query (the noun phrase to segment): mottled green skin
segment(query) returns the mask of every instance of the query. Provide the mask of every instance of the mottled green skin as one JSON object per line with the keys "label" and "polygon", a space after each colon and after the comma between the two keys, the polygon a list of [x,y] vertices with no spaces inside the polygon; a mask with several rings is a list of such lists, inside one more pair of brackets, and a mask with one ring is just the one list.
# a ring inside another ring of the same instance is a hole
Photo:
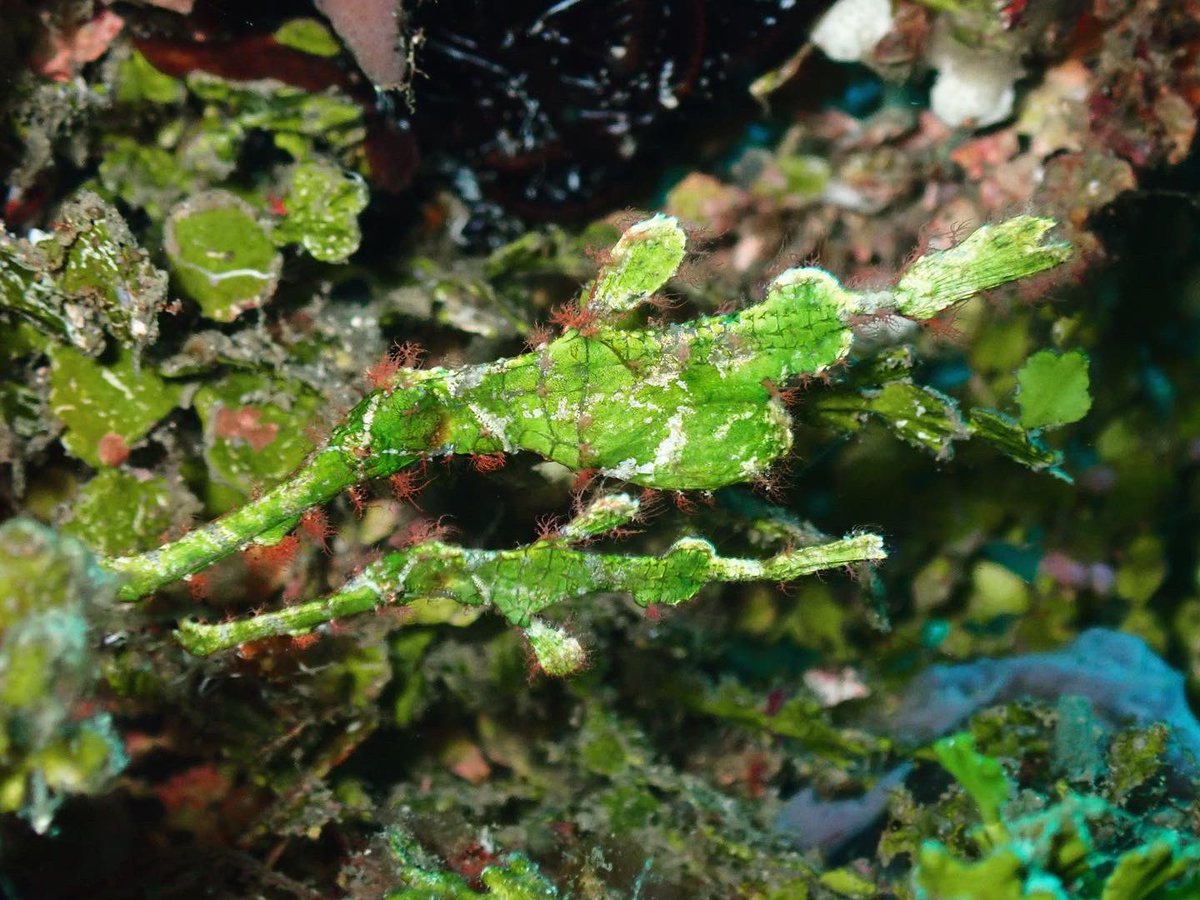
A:
{"label": "mottled green skin", "polygon": [[427,858],[417,841],[405,831],[393,827],[386,830],[385,841],[397,868],[397,874],[404,886],[388,892],[384,900],[428,900],[433,897],[442,900],[469,900],[483,896],[491,896],[503,900],[553,900],[561,896],[554,884],[541,873],[536,864],[521,853],[512,853],[482,869],[479,879],[483,886],[483,893],[475,889],[459,874],[442,868]]}
{"label": "mottled green skin", "polygon": [[529,628],[537,614],[564,600],[605,591],[629,593],[640,606],[681,604],[693,598],[704,585],[716,582],[789,581],[817,571],[885,558],[881,538],[865,533],[820,545],[783,552],[766,560],[720,558],[709,542],[694,538],[680,539],[661,556],[627,556],[580,551],[559,540],[541,541],[517,549],[501,551],[470,549],[433,541],[387,555],[367,567],[342,590],[325,598],[237,621],[212,624],[182,621],[177,636],[185,648],[198,655],[207,655],[248,641],[272,636],[304,634],[332,619],[363,613],[384,604],[445,596],[465,606],[492,606],[515,626]]}
{"label": "mottled green skin", "polygon": [[791,446],[791,419],[770,389],[799,374],[817,374],[847,355],[852,338],[839,299],[847,296],[830,276],[817,270],[804,270],[801,278],[774,286],[765,302],[738,313],[658,330],[622,330],[601,325],[589,336],[572,329],[540,351],[486,366],[438,374],[449,399],[445,450],[453,452],[531,451],[572,468],[598,468],[605,474],[648,487],[664,489],[712,489],[758,477]]}
{"label": "mottled green skin", "polygon": [[128,600],[207,565],[362,480],[391,475],[425,455],[529,450],[573,468],[590,467],[647,487],[671,489],[712,489],[758,476],[791,447],[791,420],[782,404],[771,396],[768,386],[802,373],[818,373],[848,353],[851,334],[829,292],[845,296],[827,274],[811,269],[812,277],[773,289],[764,303],[734,315],[706,319],[665,330],[624,331],[604,326],[588,337],[572,329],[537,352],[461,371],[438,369],[400,374],[408,386],[373,392],[354,408],[321,451],[290,480],[251,503],[165,547],[141,556],[112,559],[109,567],[130,576],[120,595]]}
{"label": "mottled green skin", "polygon": [[[620,241],[614,264],[601,273],[583,306],[580,323],[533,353],[463,369],[401,370],[389,385],[363,398],[319,452],[290,479],[251,503],[157,551],[108,561],[109,568],[128,577],[120,596],[131,601],[269,534],[275,540],[308,508],[363,480],[390,475],[423,457],[446,454],[532,451],[574,469],[587,468],[649,488],[712,489],[757,478],[790,449],[792,420],[774,390],[794,377],[818,375],[847,357],[852,341],[852,317],[882,311],[927,316],[982,289],[1055,266],[1070,254],[1066,245],[1042,242],[1052,221],[1025,216],[981,229],[952,250],[918,259],[890,294],[858,294],[843,289],[831,275],[814,267],[787,271],[774,282],[764,302],[735,313],[662,328],[623,329],[600,318],[603,311],[629,310],[661,285],[678,264],[682,248],[675,221],[661,216],[636,225]],[[948,299],[939,307],[933,293],[943,288]]]}

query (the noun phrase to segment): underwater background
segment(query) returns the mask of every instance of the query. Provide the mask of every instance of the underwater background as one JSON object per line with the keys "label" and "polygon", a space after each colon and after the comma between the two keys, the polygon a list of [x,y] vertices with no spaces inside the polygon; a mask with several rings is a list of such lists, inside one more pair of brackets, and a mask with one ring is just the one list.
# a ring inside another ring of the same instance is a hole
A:
{"label": "underwater background", "polygon": [[1200,3],[1195,0],[659,0],[312,0],[0,1],[0,897],[1009,898],[1184,898],[1200,896],[1200,482],[1200,160]]}

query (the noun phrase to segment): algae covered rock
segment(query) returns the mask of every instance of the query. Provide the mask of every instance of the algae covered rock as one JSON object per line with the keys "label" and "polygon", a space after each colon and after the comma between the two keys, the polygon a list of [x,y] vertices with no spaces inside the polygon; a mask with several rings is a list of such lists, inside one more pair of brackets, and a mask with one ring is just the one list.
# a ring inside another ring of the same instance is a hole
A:
{"label": "algae covered rock", "polygon": [[96,355],[104,349],[106,332],[125,346],[144,347],[156,341],[158,333],[157,314],[166,304],[167,275],[150,262],[147,253],[139,247],[122,217],[112,206],[90,191],[82,191],[64,205],[49,231],[32,231],[28,238],[17,239],[0,230],[0,315],[8,311],[48,335],[67,342],[87,354]]}
{"label": "algae covered rock", "polygon": [[94,616],[113,597],[113,579],[98,568],[84,545],[27,519],[12,519],[0,526],[0,812],[19,812],[38,833],[46,831],[65,795],[98,793],[127,763],[123,747],[107,713],[88,714],[88,697],[96,674]]}

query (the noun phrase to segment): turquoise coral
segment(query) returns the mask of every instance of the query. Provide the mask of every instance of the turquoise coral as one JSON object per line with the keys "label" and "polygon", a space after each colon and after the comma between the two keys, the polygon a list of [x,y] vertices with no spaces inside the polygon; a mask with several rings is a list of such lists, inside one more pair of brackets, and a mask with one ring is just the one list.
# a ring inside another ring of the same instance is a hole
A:
{"label": "turquoise coral", "polygon": [[1131,849],[1105,853],[1096,847],[1105,819],[1124,818],[1121,812],[1096,795],[1067,793],[1060,801],[1029,815],[1014,815],[1006,809],[1013,790],[998,760],[975,751],[970,734],[962,733],[938,741],[932,749],[978,807],[984,825],[971,832],[983,858],[969,861],[957,858],[942,842],[925,840],[918,849],[911,884],[918,900],[1035,898],[1094,897],[1104,900],[1138,900],[1148,898],[1194,897],[1200,888],[1200,843],[1183,838],[1178,832],[1146,822],[1133,829],[1139,843]]}

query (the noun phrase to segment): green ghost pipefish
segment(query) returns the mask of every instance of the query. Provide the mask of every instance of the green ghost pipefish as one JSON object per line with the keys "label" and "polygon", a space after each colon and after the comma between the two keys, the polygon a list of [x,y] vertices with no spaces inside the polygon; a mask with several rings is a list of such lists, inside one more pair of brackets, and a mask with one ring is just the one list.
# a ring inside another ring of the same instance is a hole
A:
{"label": "green ghost pipefish", "polygon": [[710,582],[789,581],[812,573],[885,557],[881,538],[872,534],[857,534],[829,542],[785,550],[765,560],[719,557],[711,544],[698,538],[680,538],[660,556],[629,556],[580,551],[573,546],[628,524],[639,515],[639,501],[623,493],[598,497],[565,526],[530,544],[510,550],[469,549],[432,540],[389,554],[367,566],[338,592],[321,599],[218,624],[183,620],[176,634],[184,648],[196,655],[207,655],[265,637],[302,635],[331,620],[369,611],[379,606],[446,597],[464,606],[491,606],[524,632],[542,669],[550,675],[566,675],[580,669],[587,659],[581,643],[564,629],[538,618],[537,614],[563,600],[605,591],[627,592],[639,606],[676,605],[691,599]]}
{"label": "green ghost pipefish", "polygon": [[628,229],[579,304],[574,326],[524,355],[461,368],[403,369],[357,404],[327,440],[293,475],[258,498],[171,543],[146,553],[107,560],[104,566],[125,578],[119,596],[132,601],[252,544],[272,545],[293,528],[305,510],[364,480],[389,476],[420,460],[439,455],[531,451],[572,469],[593,468],[607,476],[650,488],[709,490],[759,477],[792,447],[792,420],[777,391],[791,379],[820,374],[849,356],[855,317],[885,313],[923,320],[983,290],[1049,269],[1069,258],[1070,245],[1046,239],[1055,222],[1048,218],[1021,216],[980,228],[953,249],[923,255],[908,268],[892,291],[859,293],[845,289],[830,273],[810,267],[787,270],[772,283],[763,301],[739,311],[666,326],[630,327],[630,314],[667,282],[683,259],[686,239],[676,220],[659,214]]}

